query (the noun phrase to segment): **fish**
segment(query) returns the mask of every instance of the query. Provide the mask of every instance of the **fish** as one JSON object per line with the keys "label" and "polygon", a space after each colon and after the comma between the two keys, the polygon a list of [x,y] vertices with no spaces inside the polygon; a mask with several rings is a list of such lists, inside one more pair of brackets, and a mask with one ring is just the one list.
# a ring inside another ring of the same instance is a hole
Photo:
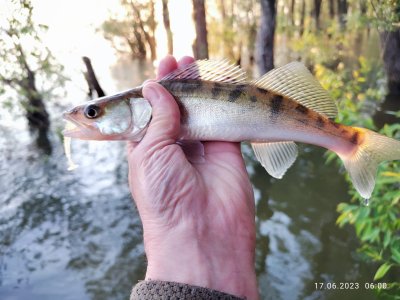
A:
{"label": "fish", "polygon": [[[316,145],[335,152],[342,160],[355,188],[362,197],[369,200],[374,189],[378,165],[383,161],[400,159],[400,141],[379,134],[364,128],[348,126],[334,121],[338,111],[335,103],[313,75],[302,63],[296,61],[270,71],[256,80],[248,80],[245,72],[238,66],[230,64],[227,60],[198,60],[182,69],[178,69],[156,81],[172,94],[180,108],[181,126],[178,142],[211,141],[250,142],[256,158],[272,177],[281,178],[295,161],[298,154],[297,142]],[[75,128],[64,131],[64,136],[86,140],[127,140],[139,142],[145,135],[152,116],[152,107],[142,94],[142,85],[117,94],[96,99],[77,106],[63,114],[64,118],[75,125]]]}

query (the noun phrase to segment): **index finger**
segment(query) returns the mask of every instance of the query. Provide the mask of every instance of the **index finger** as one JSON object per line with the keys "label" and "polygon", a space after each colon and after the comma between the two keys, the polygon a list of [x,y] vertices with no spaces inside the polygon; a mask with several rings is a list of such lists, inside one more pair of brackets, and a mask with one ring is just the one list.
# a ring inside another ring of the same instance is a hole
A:
{"label": "index finger", "polygon": [[169,55],[168,55],[160,61],[158,68],[157,76],[157,80],[161,79],[162,78],[173,71],[178,68],[178,64],[176,60],[173,56]]}
{"label": "index finger", "polygon": [[187,56],[182,57],[177,63],[176,59],[172,56],[168,55],[160,61],[158,68],[157,79],[158,80],[162,78],[176,69],[182,69],[187,65],[192,63],[195,61],[193,57]]}

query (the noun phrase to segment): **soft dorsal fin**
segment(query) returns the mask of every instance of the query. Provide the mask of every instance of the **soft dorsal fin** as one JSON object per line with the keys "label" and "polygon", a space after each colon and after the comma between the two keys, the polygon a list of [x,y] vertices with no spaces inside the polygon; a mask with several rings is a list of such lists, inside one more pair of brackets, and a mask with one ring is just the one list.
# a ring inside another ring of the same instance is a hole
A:
{"label": "soft dorsal fin", "polygon": [[297,157],[298,151],[297,146],[294,142],[290,141],[280,142],[256,143],[251,143],[254,152],[256,157],[269,174],[275,178],[281,179],[286,172],[289,167],[293,164]]}
{"label": "soft dorsal fin", "polygon": [[246,83],[246,73],[238,66],[232,64],[227,60],[198,60],[189,65],[182,69],[178,69],[167,75],[160,80],[188,79],[199,79],[207,81],[211,81],[229,83],[235,84]]}
{"label": "soft dorsal fin", "polygon": [[283,96],[286,96],[317,112],[325,115],[331,118],[335,118],[337,114],[337,107],[326,91],[303,64],[299,62],[293,62],[270,71],[260,78],[252,83],[259,87],[272,91]]}

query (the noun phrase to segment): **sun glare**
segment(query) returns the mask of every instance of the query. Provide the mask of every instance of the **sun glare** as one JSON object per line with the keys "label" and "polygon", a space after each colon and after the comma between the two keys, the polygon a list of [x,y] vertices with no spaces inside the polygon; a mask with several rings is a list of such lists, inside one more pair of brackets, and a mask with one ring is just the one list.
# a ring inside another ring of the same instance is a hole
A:
{"label": "sun glare", "polygon": [[[193,55],[192,44],[195,37],[195,31],[192,16],[192,5],[191,1],[171,0],[168,3],[171,29],[173,33],[173,47],[174,55],[178,58],[187,55]],[[158,58],[164,57],[167,53],[167,43],[166,32],[163,25],[162,6],[162,1],[156,1],[156,16],[158,24],[156,35],[157,43],[157,52]]]}

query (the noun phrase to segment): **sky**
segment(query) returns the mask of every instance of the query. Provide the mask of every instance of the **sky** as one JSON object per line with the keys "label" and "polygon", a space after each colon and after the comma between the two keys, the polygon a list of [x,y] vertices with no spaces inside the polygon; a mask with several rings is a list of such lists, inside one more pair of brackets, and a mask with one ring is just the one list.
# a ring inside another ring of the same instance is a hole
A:
{"label": "sky", "polygon": [[[32,0],[35,11],[35,19],[39,22],[48,25],[49,29],[45,41],[55,55],[66,61],[72,56],[89,56],[94,62],[101,61],[103,66],[111,64],[115,61],[115,52],[111,47],[109,42],[103,38],[102,33],[98,30],[101,26],[102,22],[108,18],[111,13],[121,13],[121,8],[119,4],[119,0],[72,0],[68,1],[52,0]],[[192,9],[190,1],[174,0],[169,0],[169,7],[171,23],[171,28],[174,34],[174,49],[177,57],[192,54],[191,45],[195,35],[192,19]],[[167,52],[166,36],[162,20],[162,5],[161,1],[156,1],[156,18],[158,22],[156,37],[158,48],[158,57],[163,57]]]}
{"label": "sky", "polygon": [[[114,86],[110,73],[110,67],[117,61],[118,57],[110,42],[105,39],[99,29],[102,23],[112,14],[123,14],[119,0],[71,0],[67,1],[55,0],[31,0],[34,8],[33,17],[37,23],[44,24],[49,27],[47,32],[42,39],[57,59],[65,68],[66,75],[73,78],[82,73],[84,66],[81,60],[81,56],[88,56],[91,60],[94,68],[102,84],[107,91]],[[171,26],[174,36],[174,53],[177,58],[187,55],[192,55],[192,43],[195,36],[195,31],[192,19],[192,1],[170,0],[169,7]],[[156,32],[157,50],[158,58],[164,57],[167,53],[167,41],[162,19],[162,1],[156,1],[155,9],[158,26]],[[0,0],[0,27],[10,9],[10,0]]]}

